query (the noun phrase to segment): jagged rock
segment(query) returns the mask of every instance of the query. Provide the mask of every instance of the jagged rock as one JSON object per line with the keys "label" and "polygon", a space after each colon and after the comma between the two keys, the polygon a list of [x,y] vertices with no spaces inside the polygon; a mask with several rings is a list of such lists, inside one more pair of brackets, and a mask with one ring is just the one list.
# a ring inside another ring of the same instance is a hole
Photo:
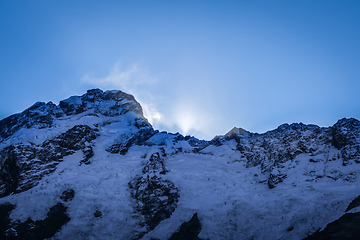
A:
{"label": "jagged rock", "polygon": [[95,139],[98,135],[95,130],[86,125],[77,125],[62,134],[50,140],[48,140],[39,146],[32,143],[12,145],[9,146],[0,151],[0,197],[6,196],[12,193],[18,193],[29,189],[37,185],[40,179],[56,170],[56,166],[61,162],[64,157],[72,154],[78,150],[84,150],[85,160],[88,161],[91,156],[87,147],[90,142]]}
{"label": "jagged rock", "polygon": [[105,116],[115,116],[122,115],[130,111],[132,111],[138,114],[143,115],[142,109],[139,103],[135,101],[134,97],[121,91],[108,91],[104,92],[99,89],[93,89],[87,91],[87,93],[81,96],[74,96],[60,102],[59,106],[63,111],[67,115],[73,115],[81,113],[87,110],[92,109],[95,113],[99,113]]}
{"label": "jagged rock", "polygon": [[[19,239],[36,240],[40,240],[52,237],[56,232],[60,230],[63,225],[67,223],[70,219],[66,213],[67,208],[61,203],[57,203],[57,204],[50,208],[49,212],[47,213],[47,217],[43,220],[34,221],[29,217],[25,222],[19,223],[14,222],[14,223],[7,222],[7,224],[2,226],[0,229],[7,229],[0,232],[1,239],[8,240]],[[12,211],[11,207],[6,209]]]}
{"label": "jagged rock", "polygon": [[85,164],[90,164],[90,159],[94,156],[94,152],[91,146],[88,146],[82,150],[84,154],[84,159],[80,161],[80,164],[84,163]]}
{"label": "jagged rock", "polygon": [[49,128],[52,126],[54,119],[60,118],[66,115],[74,115],[79,114],[85,111],[91,111],[95,114],[101,114],[105,116],[110,116],[112,117],[122,115],[130,111],[131,111],[143,117],[143,112],[140,105],[132,95],[119,91],[108,91],[104,92],[98,89],[87,90],[87,93],[81,96],[73,96],[65,100],[61,101],[59,105],[56,105],[51,102],[46,103],[42,102],[38,102],[21,113],[12,115],[0,121],[0,143],[22,128],[28,128],[32,127],[43,128]]}
{"label": "jagged rock", "polygon": [[319,144],[326,144],[331,142],[331,134],[329,129],[325,128],[320,128],[315,125],[307,125],[300,123],[298,124],[283,124],[276,129],[262,134],[252,134],[245,131],[240,131],[240,136],[236,137],[236,131],[230,131],[229,136],[237,141],[237,149],[245,159],[247,167],[252,167],[262,165],[263,171],[272,171],[273,168],[280,164],[293,159],[298,155],[302,153],[309,153],[314,151],[312,148],[313,142],[317,142]]}
{"label": "jagged rock", "polygon": [[5,231],[9,228],[11,221],[9,217],[10,213],[15,207],[14,205],[8,202],[5,203],[0,205],[0,239],[4,239],[6,238],[6,234]]}
{"label": "jagged rock", "polygon": [[43,128],[47,128],[51,127],[54,119],[60,117],[64,114],[60,108],[51,102],[46,103],[42,102],[37,102],[32,106],[21,113],[12,115],[0,121],[0,142],[7,138],[13,134],[17,131],[22,128],[28,128],[32,127]]}
{"label": "jagged rock", "polygon": [[330,240],[328,239],[335,240],[355,240],[359,239],[360,225],[360,212],[356,213],[348,213],[344,215],[340,218],[330,223],[326,226],[324,230],[318,231],[307,237],[302,240]]}
{"label": "jagged rock", "polygon": [[69,190],[65,190],[60,197],[60,199],[66,202],[70,201],[74,198],[75,194],[75,191],[72,189],[67,189]]}
{"label": "jagged rock", "polygon": [[146,141],[160,131],[156,131],[151,128],[145,128],[147,129],[142,129],[136,133],[130,135],[125,139],[118,143],[111,145],[107,150],[108,152],[113,153],[118,153],[122,155],[125,155],[128,151],[131,146],[137,145],[141,146],[146,144]]}
{"label": "jagged rock", "polygon": [[179,231],[173,234],[169,239],[170,240],[181,240],[185,239],[190,240],[201,240],[201,239],[197,237],[201,230],[201,224],[198,218],[197,213],[195,213],[191,219],[191,220],[182,224]]}
{"label": "jagged rock", "polygon": [[94,217],[99,218],[103,217],[102,216],[102,212],[98,210],[96,210],[94,214]]}
{"label": "jagged rock", "polygon": [[141,177],[135,181],[130,183],[130,188],[134,190],[132,196],[138,201],[142,203],[137,205],[137,209],[145,218],[145,224],[148,230],[152,230],[163,220],[170,217],[172,213],[175,209],[178,201],[179,195],[178,191],[174,184],[167,180],[163,180],[157,176],[153,176],[146,179]]}
{"label": "jagged rock", "polygon": [[143,175],[129,182],[129,186],[132,191],[132,196],[137,202],[136,210],[144,216],[145,220],[144,224],[148,231],[152,230],[163,220],[170,217],[172,213],[176,208],[179,196],[179,192],[173,183],[168,180],[163,180],[158,174],[165,174],[166,170],[164,164],[164,160],[161,158],[159,153],[155,153],[150,156],[149,161],[145,165],[143,169]]}
{"label": "jagged rock", "polygon": [[333,145],[340,150],[341,157],[343,160],[343,167],[353,162],[360,163],[360,121],[356,119],[352,118],[349,119],[343,118],[333,125],[332,130],[333,141]]}
{"label": "jagged rock", "polygon": [[352,118],[349,119],[343,118],[333,125],[332,130],[333,139],[333,143],[336,148],[340,149],[348,145],[352,145],[358,143],[357,140],[358,135],[359,137],[360,131],[360,121],[356,119]]}
{"label": "jagged rock", "polygon": [[359,196],[353,200],[349,205],[345,211],[346,212],[347,212],[356,207],[360,206],[360,196]]}
{"label": "jagged rock", "polygon": [[143,169],[143,173],[146,174],[147,172],[147,174],[152,172],[153,173],[159,172],[161,174],[167,174],[165,173],[169,171],[165,168],[164,160],[160,155],[157,151],[156,153],[152,154],[149,159],[147,163],[145,165]]}
{"label": "jagged rock", "polygon": [[269,188],[271,189],[275,188],[278,183],[283,182],[283,179],[287,176],[282,175],[278,175],[270,174],[270,175],[267,182]]}
{"label": "jagged rock", "polygon": [[59,148],[76,151],[77,150],[84,149],[86,145],[86,142],[90,142],[95,139],[98,135],[95,130],[86,125],[77,125],[72,128],[68,130],[64,133],[55,138],[52,139],[44,142],[42,146],[43,146],[45,150],[43,151],[48,152],[54,152],[57,154]]}
{"label": "jagged rock", "polygon": [[240,141],[240,138],[248,137],[252,134],[249,132],[242,128],[238,128],[234,127],[234,128],[224,135],[225,140],[229,140],[234,139],[238,142]]}
{"label": "jagged rock", "polygon": [[13,192],[15,192],[19,184],[20,178],[19,180],[21,169],[18,164],[19,160],[19,157],[15,148],[13,145],[10,146],[1,151],[1,159],[3,159],[1,166],[0,173],[0,192],[0,197],[2,197],[10,194]]}
{"label": "jagged rock", "polygon": [[[297,156],[301,154],[309,156],[309,161],[315,163],[325,163],[339,159],[344,166],[354,163],[360,163],[360,143],[356,142],[360,139],[360,129],[359,121],[354,119],[342,119],[332,127],[321,127],[311,124],[307,125],[302,123],[285,124],[281,125],[276,129],[262,134],[252,133],[240,128],[234,128],[226,134],[222,136],[217,136],[208,144],[218,147],[235,140],[237,144],[236,149],[240,154],[238,161],[244,162],[245,166],[249,168],[260,166],[261,172],[265,176],[275,171],[285,177],[287,169],[284,169],[284,164],[293,163],[289,165],[299,164],[294,162]],[[329,170],[314,172],[309,167],[309,172],[303,174],[309,176],[309,181],[314,181],[325,176],[337,180],[337,179],[350,180],[356,179],[357,173],[335,175],[335,171]],[[334,147],[334,140],[340,142],[342,142],[335,139],[349,139],[344,141],[348,144],[337,145],[340,149],[337,155],[329,158],[329,151]],[[282,181],[275,181],[272,178],[268,181],[269,187],[273,187]],[[348,133],[349,136],[344,138],[342,134]]]}

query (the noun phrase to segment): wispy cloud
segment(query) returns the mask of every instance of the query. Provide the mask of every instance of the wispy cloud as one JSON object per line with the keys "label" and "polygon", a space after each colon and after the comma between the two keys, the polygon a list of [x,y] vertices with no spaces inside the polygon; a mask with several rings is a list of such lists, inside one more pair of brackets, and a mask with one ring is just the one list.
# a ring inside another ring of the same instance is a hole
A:
{"label": "wispy cloud", "polygon": [[98,78],[94,77],[90,75],[85,75],[82,80],[87,83],[102,87],[113,87],[129,92],[133,92],[133,94],[139,91],[139,86],[142,86],[152,84],[156,82],[156,78],[153,77],[147,72],[142,67],[141,69],[137,63],[127,68],[121,68],[121,65],[117,62],[110,70],[107,76]]}
{"label": "wispy cloud", "polygon": [[148,121],[154,125],[158,125],[157,124],[162,122],[163,120],[163,115],[158,111],[156,106],[152,103],[144,103],[144,102],[141,104],[143,109],[144,115],[148,120]]}
{"label": "wispy cloud", "polygon": [[[210,138],[207,132],[214,120],[205,109],[202,108],[196,100],[192,101],[193,98],[188,96],[179,99],[178,96],[172,95],[172,99],[167,99],[164,102],[164,92],[160,81],[145,69],[136,64],[126,68],[122,68],[120,64],[114,64],[106,76],[97,78],[90,74],[83,77],[83,82],[105,89],[118,89],[133,95],[140,103],[143,109],[144,115],[155,128],[161,130],[165,130],[171,132],[179,132],[184,135],[190,134],[199,137]],[[171,93],[176,95],[177,90]]]}

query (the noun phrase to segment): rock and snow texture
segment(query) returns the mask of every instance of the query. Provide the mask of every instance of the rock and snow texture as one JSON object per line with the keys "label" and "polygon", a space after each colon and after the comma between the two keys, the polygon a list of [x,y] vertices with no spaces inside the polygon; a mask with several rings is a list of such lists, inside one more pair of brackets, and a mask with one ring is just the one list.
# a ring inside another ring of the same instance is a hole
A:
{"label": "rock and snow texture", "polygon": [[[356,239],[360,207],[360,122],[355,119],[342,119],[330,127],[326,128],[298,123],[281,125],[276,129],[262,134],[252,133],[237,127],[222,136],[217,136],[211,141],[198,140],[194,137],[156,131],[143,116],[141,107],[132,96],[120,91],[103,91],[94,89],[81,96],[74,96],[62,101],[58,104],[38,102],[23,112],[0,120],[0,239],[170,239],[319,239]],[[347,231],[341,230],[346,225]]]}

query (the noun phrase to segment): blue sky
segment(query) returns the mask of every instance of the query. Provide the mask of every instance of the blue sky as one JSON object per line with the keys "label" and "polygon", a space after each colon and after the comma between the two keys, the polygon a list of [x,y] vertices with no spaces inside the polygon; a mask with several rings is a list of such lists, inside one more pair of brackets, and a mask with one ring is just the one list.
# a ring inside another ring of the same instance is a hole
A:
{"label": "blue sky", "polygon": [[360,119],[360,1],[161,1],[15,1],[0,1],[0,79],[1,83],[0,106],[0,119],[22,111],[37,101],[51,101],[55,103],[72,95],[81,95],[91,88],[119,89],[134,95],[144,107],[145,114],[157,129],[194,135],[200,138],[210,139],[216,134],[224,134],[234,126],[241,127],[253,132],[264,132],[275,128],[282,123],[302,122],[330,126],[343,117],[354,117]]}

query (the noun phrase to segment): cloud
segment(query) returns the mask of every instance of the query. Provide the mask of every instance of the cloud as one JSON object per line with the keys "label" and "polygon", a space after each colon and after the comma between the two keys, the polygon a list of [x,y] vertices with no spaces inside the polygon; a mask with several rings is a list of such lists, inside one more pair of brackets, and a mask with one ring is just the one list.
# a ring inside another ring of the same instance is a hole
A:
{"label": "cloud", "polygon": [[158,79],[136,63],[127,68],[121,68],[121,64],[114,64],[105,77],[96,78],[91,75],[87,75],[83,77],[83,82],[106,89],[113,88],[121,90],[133,95],[143,108],[144,115],[153,126],[156,129],[172,132],[179,132],[184,135],[189,134],[208,139],[214,137],[209,135],[209,129],[211,129],[211,124],[215,123],[214,117],[210,116],[209,111],[199,102],[195,96],[191,96],[180,94],[183,97],[179,97],[178,89],[172,86],[172,90],[164,86],[164,82],[158,81]]}
{"label": "cloud", "polygon": [[154,104],[148,103],[143,103],[141,104],[143,109],[144,115],[152,125],[156,125],[162,122],[163,120],[163,115],[159,112]]}
{"label": "cloud", "polygon": [[105,87],[114,87],[122,90],[128,92],[132,92],[132,94],[136,94],[144,85],[152,84],[156,82],[156,78],[153,77],[142,68],[135,64],[130,67],[126,69],[122,69],[119,63],[116,63],[111,69],[106,77],[100,78],[96,78],[90,75],[86,75],[82,78],[84,82],[98,86]]}

